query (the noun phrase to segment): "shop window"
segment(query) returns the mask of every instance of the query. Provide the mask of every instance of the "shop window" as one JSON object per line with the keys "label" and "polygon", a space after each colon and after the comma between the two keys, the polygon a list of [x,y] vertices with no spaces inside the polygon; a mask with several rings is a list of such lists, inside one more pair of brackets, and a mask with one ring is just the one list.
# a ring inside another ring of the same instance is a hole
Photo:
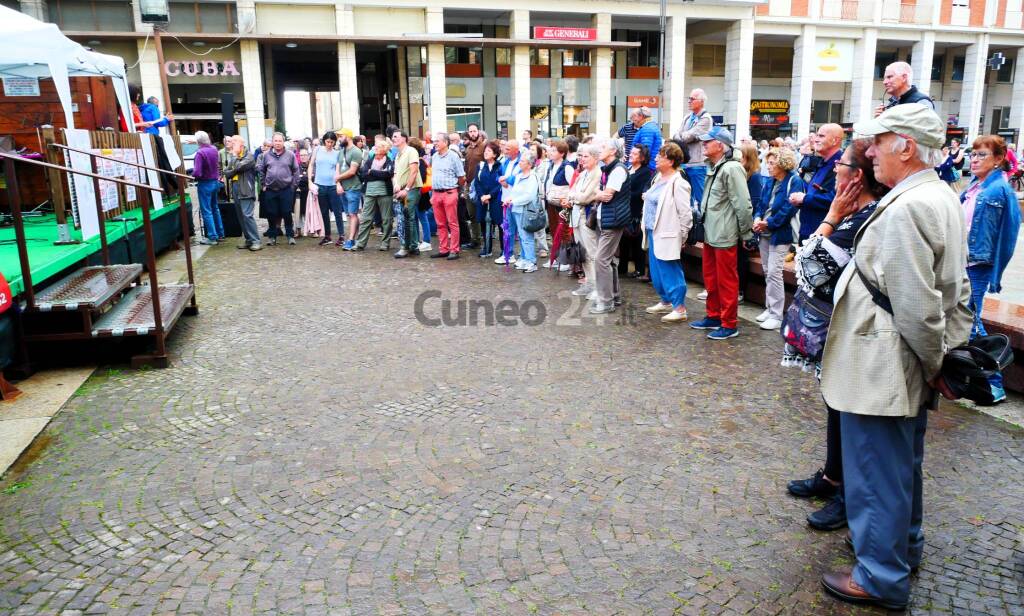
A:
{"label": "shop window", "polygon": [[965,56],[956,56],[953,58],[952,69],[952,81],[962,82],[964,78],[965,68]]}
{"label": "shop window", "polygon": [[945,54],[940,55],[934,55],[933,60],[931,74],[931,80],[934,82],[942,82],[944,72]]}
{"label": "shop window", "polygon": [[996,72],[996,79],[997,83],[1013,83],[1014,71],[1014,59],[1007,57],[1005,62],[1001,68]]}
{"label": "shop window", "polygon": [[577,49],[575,50],[568,50],[563,53],[563,66],[590,66],[590,55],[589,50],[583,49]]}
{"label": "shop window", "polygon": [[[454,47],[445,47],[445,64],[482,64],[481,52],[482,50],[478,48]],[[444,32],[450,34],[482,34],[480,25],[464,24],[445,24],[444,28]]]}
{"label": "shop window", "polygon": [[774,47],[755,47],[753,54],[753,76],[760,78],[790,78],[792,74],[794,52],[792,48]]}
{"label": "shop window", "polygon": [[723,45],[701,45],[695,44],[693,47],[693,69],[692,74],[695,76],[725,76],[726,52],[726,47]]}
{"label": "shop window", "polygon": [[627,50],[627,67],[658,67],[660,63],[660,31],[623,30],[616,39],[640,43],[640,47]]}
{"label": "shop window", "polygon": [[134,31],[131,2],[95,0],[53,0],[47,4],[50,21],[64,30],[99,31]]}
{"label": "shop window", "polygon": [[896,52],[878,52],[875,57],[874,78],[876,80],[882,80],[884,77],[886,67],[891,64],[897,61],[898,57]]}
{"label": "shop window", "polygon": [[509,48],[496,48],[495,51],[496,60],[496,64],[501,65],[511,65],[512,50]]}
{"label": "shop window", "polygon": [[839,123],[842,121],[843,109],[843,103],[838,101],[817,100],[812,102],[812,123],[816,124],[835,123]]}
{"label": "shop window", "polygon": [[531,66],[550,66],[550,49],[542,49],[532,48],[529,50],[530,62]]}
{"label": "shop window", "polygon": [[1000,129],[1009,129],[1009,124],[1011,108],[1009,107],[993,107],[992,124],[992,133],[997,133]]}

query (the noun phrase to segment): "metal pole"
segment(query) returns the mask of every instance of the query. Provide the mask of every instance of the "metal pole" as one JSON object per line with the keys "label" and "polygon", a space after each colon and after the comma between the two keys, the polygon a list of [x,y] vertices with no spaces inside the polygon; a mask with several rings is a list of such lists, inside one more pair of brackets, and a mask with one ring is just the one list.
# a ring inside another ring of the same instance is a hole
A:
{"label": "metal pole", "polygon": [[166,357],[165,344],[165,334],[162,321],[154,245],[154,238],[149,210],[151,203],[151,194],[147,191],[141,191],[142,201],[141,205],[146,243],[146,264],[151,290],[151,305],[153,312],[156,343],[156,357]]}
{"label": "metal pole", "polygon": [[660,0],[659,29],[660,27],[659,64],[659,72],[658,93],[659,101],[658,105],[659,123],[664,127],[667,123],[664,114],[664,89],[665,73],[666,41],[666,24],[667,0]]}
{"label": "metal pole", "polygon": [[4,171],[8,195],[14,226],[24,289],[28,308],[34,308],[34,293],[24,228],[19,190],[15,173],[15,166],[13,158],[4,158]]}
{"label": "metal pole", "polygon": [[[100,181],[98,177],[93,177],[96,214],[97,213],[103,263],[106,267],[110,265],[110,258],[105,227],[104,212],[102,206],[100,187]],[[90,160],[93,173],[100,175],[97,158],[90,154]]]}
{"label": "metal pole", "polygon": [[[165,115],[172,115],[172,106],[167,79],[164,68],[165,65],[161,34],[161,26],[154,24],[153,28],[154,36],[154,44],[157,56],[162,92],[164,99]],[[168,129],[172,136],[177,136],[176,124],[173,120],[169,120]]]}

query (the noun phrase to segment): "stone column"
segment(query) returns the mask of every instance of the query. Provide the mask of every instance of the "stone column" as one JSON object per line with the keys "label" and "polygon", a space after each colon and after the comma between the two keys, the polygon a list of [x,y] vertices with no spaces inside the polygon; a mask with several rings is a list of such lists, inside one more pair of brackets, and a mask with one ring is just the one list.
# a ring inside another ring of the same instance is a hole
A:
{"label": "stone column", "polygon": [[[530,117],[531,119],[530,106],[531,92],[529,47],[525,45],[515,45],[512,50],[511,81],[511,92],[512,122],[509,128],[509,137],[518,139],[523,130],[531,128]],[[530,24],[529,11],[524,9],[515,9],[510,12],[510,38],[517,40],[530,40]]]}
{"label": "stone column", "polygon": [[987,62],[989,43],[989,34],[978,34],[976,42],[968,46],[965,61],[965,66],[961,94],[958,126],[967,128],[966,143],[971,144],[981,133],[980,121],[983,110],[983,101],[987,71]]}
{"label": "stone column", "polygon": [[144,101],[153,95],[162,101],[163,93],[160,72],[165,69],[159,65],[156,50],[151,39],[147,45],[144,39],[139,39],[137,43],[139,58],[139,70],[142,92]]}
{"label": "stone column", "polygon": [[40,21],[47,22],[49,21],[48,4],[46,0],[20,0],[20,12],[30,16]]}
{"label": "stone column", "polygon": [[[608,136],[612,134],[611,114],[611,73],[612,51],[608,48],[594,48],[591,53],[591,75],[590,79],[591,97],[590,105],[591,109],[591,119],[589,132],[602,136]],[[607,13],[594,14],[593,21],[594,26],[597,30],[597,41],[611,42],[611,15]]]}
{"label": "stone column", "polygon": [[[1016,55],[1013,86],[1011,100],[1016,101],[1024,101],[1024,69],[1020,69],[1024,64],[1024,47],[1020,47]],[[1024,105],[1020,104],[1011,105],[1009,127],[1018,129],[1018,145],[1024,134]]]}
{"label": "stone column", "polygon": [[750,129],[749,125],[752,72],[754,29],[753,19],[744,19],[733,22],[727,33],[727,41],[725,75],[725,122],[735,125],[734,135],[736,139],[749,135]]}
{"label": "stone column", "polygon": [[917,86],[920,91],[927,93],[930,91],[935,42],[935,31],[923,31],[921,40],[914,44],[912,50],[912,84]]}
{"label": "stone column", "polygon": [[[564,115],[561,94],[559,87],[563,75],[562,70],[563,66],[561,53],[553,49],[549,51],[550,89],[549,93],[551,102],[549,113],[549,126],[552,134],[556,134],[556,129],[560,131],[564,131]],[[565,134],[561,132],[557,134]]]}
{"label": "stone column", "polygon": [[866,28],[855,44],[853,67],[853,80],[851,84],[851,101],[847,111],[847,122],[854,122],[861,121],[872,118],[876,105],[873,99],[874,93],[874,67],[877,45],[878,30],[874,28]]}
{"label": "stone column", "polygon": [[482,117],[483,122],[481,128],[491,138],[496,138],[498,129],[497,118],[497,88],[496,65],[496,50],[492,48],[484,48],[482,52],[483,86]]}
{"label": "stone column", "polygon": [[260,51],[258,41],[243,40],[239,42],[242,69],[243,85],[243,94],[245,105],[245,115],[247,122],[247,129],[250,148],[260,147],[265,138],[264,121],[265,123],[263,81],[261,77]]}
{"label": "stone column", "polygon": [[407,56],[407,49],[403,47],[396,52],[399,79],[400,105],[399,126],[408,133],[412,131],[412,119],[411,110],[412,102],[410,97],[409,84],[409,76]]}
{"label": "stone column", "polygon": [[[427,48],[429,96],[429,129],[431,133],[438,132],[447,132],[447,111],[444,44],[429,44]],[[425,11],[426,30],[430,34],[444,34],[443,7],[427,7]]]}
{"label": "stone column", "polygon": [[[337,43],[339,80],[339,97],[341,112],[341,127],[349,128],[356,134],[360,134],[360,103],[358,93],[358,79],[356,62],[355,43],[341,41]],[[336,5],[336,26],[338,35],[355,35],[352,5]]]}
{"label": "stone column", "polygon": [[680,16],[668,17],[666,26],[665,77],[663,96],[663,112],[665,117],[661,119],[663,135],[670,136],[681,126],[688,111],[687,91],[685,82],[687,50],[686,37],[686,17]]}
{"label": "stone column", "polygon": [[805,25],[801,35],[796,38],[794,46],[794,61],[790,100],[791,104],[791,120],[797,127],[797,140],[802,139],[808,135],[810,131],[812,104],[813,71],[815,55],[816,26],[812,25]]}

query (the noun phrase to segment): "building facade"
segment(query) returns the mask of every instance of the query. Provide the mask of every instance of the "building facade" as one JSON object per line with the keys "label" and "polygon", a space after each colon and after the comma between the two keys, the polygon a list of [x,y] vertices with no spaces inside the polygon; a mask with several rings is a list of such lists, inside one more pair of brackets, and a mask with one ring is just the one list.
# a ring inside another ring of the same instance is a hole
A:
{"label": "building facade", "polygon": [[886,64],[900,59],[912,64],[915,84],[933,97],[953,136],[970,140],[978,134],[999,133],[1016,143],[1024,118],[1024,97],[1022,0],[702,0],[669,2],[665,23],[665,47],[662,51],[658,1],[564,0],[555,6],[540,0],[522,0],[515,9],[481,9],[473,0],[407,0],[343,3],[312,0],[285,3],[248,0],[171,2],[171,20],[162,39],[166,62],[158,64],[149,25],[141,23],[138,0],[1,0],[35,17],[56,23],[69,36],[101,52],[122,56],[145,95],[161,97],[160,72],[167,74],[175,116],[188,127],[218,131],[222,99],[230,94],[241,131],[256,143],[282,122],[285,90],[321,93],[310,97],[315,132],[343,127],[374,135],[390,122],[414,132],[461,129],[475,120],[491,135],[592,133],[609,134],[627,120],[629,107],[645,104],[655,110],[665,131],[675,130],[687,112],[687,92],[703,87],[714,119],[754,138],[782,135],[805,136],[823,122],[850,123],[870,115],[885,97],[881,79]]}

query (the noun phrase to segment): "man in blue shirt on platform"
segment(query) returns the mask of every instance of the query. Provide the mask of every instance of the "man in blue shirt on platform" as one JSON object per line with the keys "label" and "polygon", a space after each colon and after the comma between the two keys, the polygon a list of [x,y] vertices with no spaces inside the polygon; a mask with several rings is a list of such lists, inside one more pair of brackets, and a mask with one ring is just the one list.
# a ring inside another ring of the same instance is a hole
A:
{"label": "man in blue shirt on platform", "polygon": [[173,116],[163,116],[159,108],[159,100],[152,96],[147,99],[147,102],[139,107],[143,120],[150,124],[144,130],[148,133],[155,135],[159,135],[159,129],[167,125],[173,120]]}
{"label": "man in blue shirt on platform", "polygon": [[807,193],[795,192],[790,196],[790,202],[798,208],[800,225],[798,243],[802,243],[815,231],[828,212],[835,197],[836,165],[842,154],[841,146],[844,138],[844,130],[839,124],[826,124],[819,127],[816,134],[812,136],[815,151],[822,158],[822,163],[815,172],[808,184]]}

